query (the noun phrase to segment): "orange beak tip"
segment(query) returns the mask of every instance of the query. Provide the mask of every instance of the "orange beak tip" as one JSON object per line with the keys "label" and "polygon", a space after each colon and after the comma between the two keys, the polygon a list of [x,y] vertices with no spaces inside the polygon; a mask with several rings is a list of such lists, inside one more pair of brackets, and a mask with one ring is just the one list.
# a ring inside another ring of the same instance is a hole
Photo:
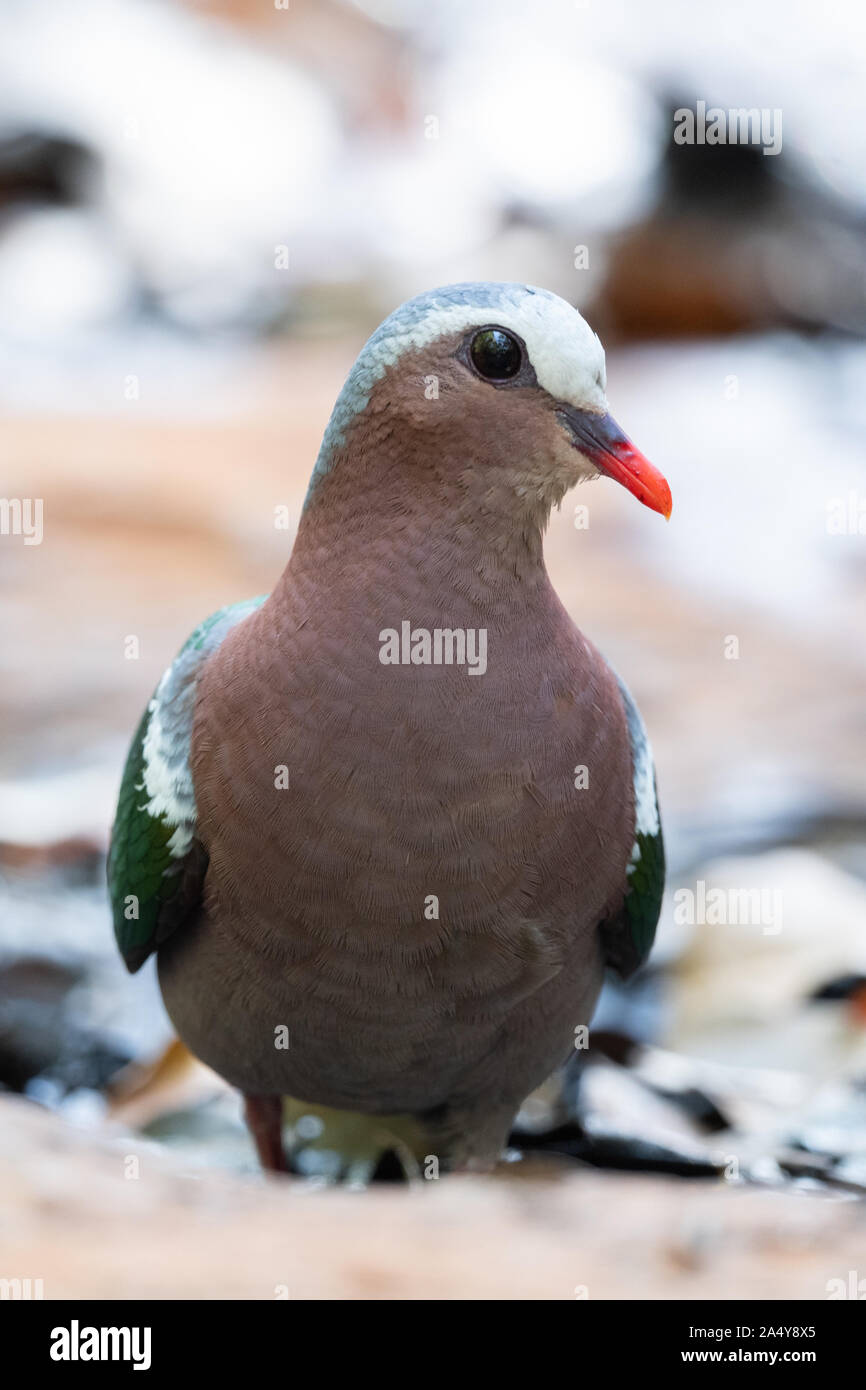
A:
{"label": "orange beak tip", "polygon": [[609,413],[600,416],[575,407],[562,407],[560,414],[571,435],[574,444],[599,472],[619,483],[642,503],[670,520],[673,505],[670,488],[665,478],[634,445]]}

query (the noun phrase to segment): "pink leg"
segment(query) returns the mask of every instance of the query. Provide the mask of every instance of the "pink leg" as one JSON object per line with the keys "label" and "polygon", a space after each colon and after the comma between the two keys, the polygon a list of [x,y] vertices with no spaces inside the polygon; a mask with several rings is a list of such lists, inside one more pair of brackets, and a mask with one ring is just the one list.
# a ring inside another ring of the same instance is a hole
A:
{"label": "pink leg", "polygon": [[263,1171],[284,1173],[288,1171],[282,1139],[282,1097],[266,1095],[255,1095],[244,1093],[245,1120],[253,1138]]}

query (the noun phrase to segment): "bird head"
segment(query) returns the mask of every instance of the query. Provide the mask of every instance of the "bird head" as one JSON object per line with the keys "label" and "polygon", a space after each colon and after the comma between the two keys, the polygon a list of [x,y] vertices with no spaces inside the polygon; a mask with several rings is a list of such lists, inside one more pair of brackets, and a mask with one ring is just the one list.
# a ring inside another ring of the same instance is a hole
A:
{"label": "bird head", "polygon": [[645,505],[669,518],[672,506],[670,488],[662,475],[629,440],[610,414],[606,397],[605,357],[601,342],[575,308],[548,291],[517,283],[478,282],[443,287],[406,302],[386,319],[364,346],[337,401],[313,475],[308,501],[327,474],[367,467],[387,451],[399,459],[397,485],[422,490],[427,480],[450,482],[488,506],[495,497],[514,509],[546,515],[574,484],[601,475],[613,478]]}

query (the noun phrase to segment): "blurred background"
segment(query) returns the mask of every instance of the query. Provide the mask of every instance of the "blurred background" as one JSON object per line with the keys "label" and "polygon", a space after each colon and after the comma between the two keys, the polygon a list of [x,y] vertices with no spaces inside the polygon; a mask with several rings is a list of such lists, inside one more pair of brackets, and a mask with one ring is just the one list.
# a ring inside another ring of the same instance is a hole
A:
{"label": "blurred background", "polygon": [[[632,988],[607,990],[597,1018],[599,1049],[574,1098],[585,1131],[617,1138],[613,1161],[774,1186],[866,1194],[866,346],[866,11],[858,4],[771,0],[697,9],[685,0],[480,0],[472,6],[416,0],[77,0],[0,0],[0,494],[43,503],[41,544],[28,543],[11,507],[0,516],[0,1085],[85,1127],[125,1126],[201,1165],[254,1169],[234,1096],[174,1047],[151,967],[129,979],[112,947],[103,862],[127,741],[160,674],[199,619],[225,603],[270,589],[287,559],[306,484],[334,398],[363,340],[397,303],[440,282],[507,278],[543,285],[578,305],[607,345],[609,398],[616,418],[670,480],[676,506],[668,526],[606,482],[565,501],[547,536],[548,568],[571,613],[632,687],[654,743],[671,878],[651,968]],[[698,106],[768,111],[782,145],[676,143],[674,111]],[[303,1171],[333,1177],[340,1162],[321,1144]],[[545,1119],[543,1097],[523,1117],[529,1133]]]}

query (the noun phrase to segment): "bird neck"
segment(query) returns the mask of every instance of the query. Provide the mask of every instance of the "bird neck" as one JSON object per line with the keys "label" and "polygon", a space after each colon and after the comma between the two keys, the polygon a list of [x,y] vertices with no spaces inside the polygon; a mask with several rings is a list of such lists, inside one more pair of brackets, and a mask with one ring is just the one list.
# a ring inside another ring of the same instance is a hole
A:
{"label": "bird neck", "polygon": [[363,485],[359,485],[359,473],[339,463],[318,481],[304,511],[285,577],[357,589],[359,595],[380,588],[393,596],[423,593],[430,606],[456,618],[455,610],[470,610],[492,618],[499,609],[516,618],[515,608],[525,609],[553,594],[543,557],[543,531],[549,508],[515,507],[515,496],[504,475],[482,491],[464,464],[450,473],[440,457],[435,478],[421,470],[414,479],[410,470],[372,469],[365,459]]}

